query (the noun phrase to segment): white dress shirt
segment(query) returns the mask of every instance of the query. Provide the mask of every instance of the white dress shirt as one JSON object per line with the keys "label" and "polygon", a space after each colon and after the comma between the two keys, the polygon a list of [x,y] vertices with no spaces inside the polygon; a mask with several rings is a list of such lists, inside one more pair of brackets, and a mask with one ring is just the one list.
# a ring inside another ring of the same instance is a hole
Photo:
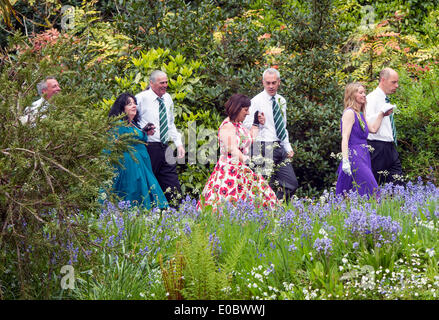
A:
{"label": "white dress shirt", "polygon": [[[42,96],[41,98],[32,103],[32,105],[25,108],[24,113],[24,114],[20,119],[21,123],[23,124],[30,123],[33,125],[36,119],[36,117],[39,112],[43,112],[47,109],[48,105],[46,101]],[[43,115],[42,114],[41,118],[45,118],[47,116]]]}
{"label": "white dress shirt", "polygon": [[[367,95],[366,100],[366,120],[368,123],[372,123],[376,120],[379,113],[383,108],[387,104],[385,100],[387,96],[381,88],[377,87],[376,89]],[[379,130],[374,134],[369,132],[368,139],[371,140],[376,140],[388,142],[393,142],[393,134],[391,122],[389,116],[385,116],[382,121]]]}
{"label": "white dress shirt", "polygon": [[[150,88],[150,89],[143,91],[135,96],[137,101],[137,107],[140,117],[139,125],[142,129],[147,123],[153,123],[155,126],[155,134],[147,137],[149,142],[161,142],[160,138],[159,103],[157,94]],[[162,96],[167,112],[168,134],[170,139],[174,142],[177,147],[182,146],[181,134],[177,130],[174,121],[174,105],[171,97],[167,92]]]}
{"label": "white dress shirt", "polygon": [[[281,140],[277,136],[274,120],[272,107],[273,101],[271,100],[273,96],[269,95],[265,90],[251,99],[251,105],[249,109],[249,114],[246,118],[243,123],[246,127],[250,129],[253,123],[254,118],[254,114],[256,111],[263,112],[265,117],[265,124],[259,126],[259,132],[257,140],[267,142],[272,142]],[[285,125],[286,137],[280,144],[284,149],[288,153],[293,150],[289,141],[289,136],[288,132],[286,128],[286,101],[281,95],[277,94],[274,96],[280,107]]]}

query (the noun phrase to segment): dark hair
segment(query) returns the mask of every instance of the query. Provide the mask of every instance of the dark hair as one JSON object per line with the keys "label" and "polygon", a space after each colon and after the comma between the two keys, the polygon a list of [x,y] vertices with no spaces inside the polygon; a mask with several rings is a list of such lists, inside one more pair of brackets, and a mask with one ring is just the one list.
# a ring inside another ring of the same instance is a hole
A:
{"label": "dark hair", "polygon": [[[109,117],[114,116],[118,116],[122,114],[125,114],[125,107],[129,102],[129,98],[133,99],[136,105],[137,105],[137,101],[135,97],[132,94],[128,93],[122,93],[122,94],[118,96],[111,109],[109,112]],[[140,116],[138,111],[137,110],[135,117],[134,117],[132,122],[138,127],[139,127]],[[123,119],[128,121],[128,119],[126,115]]]}
{"label": "dark hair", "polygon": [[238,115],[242,108],[249,107],[251,103],[250,99],[246,95],[240,94],[233,94],[228,100],[225,104],[226,113],[232,122],[233,121],[234,121]]}

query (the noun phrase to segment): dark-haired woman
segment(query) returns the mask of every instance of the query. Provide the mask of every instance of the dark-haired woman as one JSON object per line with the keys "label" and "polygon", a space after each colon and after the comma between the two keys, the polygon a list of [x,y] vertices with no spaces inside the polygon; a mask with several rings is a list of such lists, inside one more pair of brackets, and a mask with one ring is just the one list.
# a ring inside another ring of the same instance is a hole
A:
{"label": "dark-haired woman", "polygon": [[110,111],[109,116],[117,116],[125,114],[122,124],[115,129],[115,139],[124,134],[132,134],[136,141],[130,145],[132,149],[124,152],[123,156],[120,160],[121,165],[116,166],[116,170],[117,174],[114,181],[113,186],[114,191],[118,196],[126,201],[130,201],[134,205],[142,206],[148,209],[152,207],[164,208],[168,207],[168,203],[164,194],[157,180],[152,171],[150,158],[145,145],[147,141],[147,135],[154,134],[154,127],[145,133],[140,129],[138,124],[139,118],[135,97],[128,93],[123,93],[117,98]]}
{"label": "dark-haired woman", "polygon": [[[202,208],[208,206],[212,206],[213,212],[216,212],[218,207],[225,202],[236,202],[240,200],[253,203],[256,207],[273,208],[277,205],[278,201],[275,194],[263,177],[250,169],[247,164],[251,145],[259,130],[257,126],[253,126],[251,130],[247,129],[242,123],[247,115],[249,114],[250,100],[247,96],[240,94],[234,94],[225,104],[226,112],[228,116],[221,124],[218,131],[218,137],[220,149],[220,157],[214,169],[203,190],[201,198],[198,204],[198,208]],[[264,116],[260,114],[259,119],[260,124],[264,124],[265,120]]]}

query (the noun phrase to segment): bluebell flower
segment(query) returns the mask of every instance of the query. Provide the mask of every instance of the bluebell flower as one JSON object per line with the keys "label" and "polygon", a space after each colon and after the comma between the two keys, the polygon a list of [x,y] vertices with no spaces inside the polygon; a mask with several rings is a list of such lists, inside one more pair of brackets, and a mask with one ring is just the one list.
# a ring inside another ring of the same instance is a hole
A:
{"label": "bluebell flower", "polygon": [[144,256],[149,250],[148,246],[146,244],[144,248],[139,250],[139,254],[142,256]]}
{"label": "bluebell flower", "polygon": [[107,246],[111,248],[112,247],[114,247],[114,237],[116,236],[112,235],[108,238],[108,241]]}
{"label": "bluebell flower", "polygon": [[326,256],[329,256],[332,252],[332,240],[328,238],[322,238],[324,239],[317,238],[314,243],[313,247],[317,252],[318,253],[322,253]]}
{"label": "bluebell flower", "polygon": [[185,223],[184,231],[186,235],[190,235],[191,233],[191,229],[189,224],[187,223]]}

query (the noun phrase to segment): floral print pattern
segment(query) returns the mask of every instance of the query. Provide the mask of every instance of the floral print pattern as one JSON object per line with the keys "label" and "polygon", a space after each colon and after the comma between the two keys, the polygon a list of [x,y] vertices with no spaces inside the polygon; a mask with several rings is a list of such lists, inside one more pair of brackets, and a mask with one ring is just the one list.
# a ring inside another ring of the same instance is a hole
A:
{"label": "floral print pattern", "polygon": [[249,130],[245,127],[240,122],[236,123],[225,120],[218,129],[218,138],[220,149],[220,157],[215,167],[202,192],[201,198],[198,202],[197,207],[212,206],[214,212],[216,212],[218,206],[225,202],[236,202],[240,200],[248,201],[254,203],[256,207],[270,208],[275,208],[278,203],[278,200],[275,194],[264,178],[256,173],[243,162],[233,159],[231,155],[227,153],[226,149],[219,137],[220,131],[225,124],[229,122],[233,124],[236,130],[236,134],[237,144],[241,152],[245,155],[249,155],[251,145],[253,141]]}

